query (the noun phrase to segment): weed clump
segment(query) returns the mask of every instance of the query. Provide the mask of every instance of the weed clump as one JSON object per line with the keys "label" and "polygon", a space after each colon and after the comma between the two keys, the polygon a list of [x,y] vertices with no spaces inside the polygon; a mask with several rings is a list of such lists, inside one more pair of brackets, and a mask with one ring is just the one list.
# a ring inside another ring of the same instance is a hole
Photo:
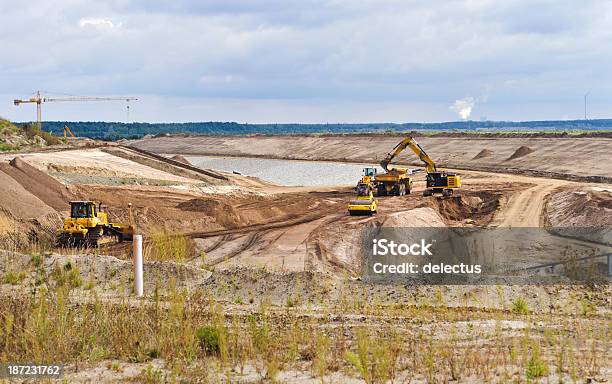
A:
{"label": "weed clump", "polygon": [[26,276],[25,272],[23,272],[17,273],[13,271],[9,271],[4,275],[3,282],[6,284],[14,285],[18,285],[20,283],[24,280]]}
{"label": "weed clump", "polygon": [[218,355],[220,351],[220,343],[219,332],[215,327],[211,326],[204,326],[199,328],[196,333],[200,346],[207,354]]}
{"label": "weed clump", "polygon": [[529,310],[528,305],[526,301],[523,297],[518,297],[513,303],[513,307],[512,309],[514,313],[521,314],[525,315],[529,313]]}
{"label": "weed clump", "polygon": [[540,346],[537,344],[533,344],[532,352],[527,364],[526,370],[526,374],[527,378],[532,379],[542,377],[548,374],[548,367],[543,359],[542,360]]}

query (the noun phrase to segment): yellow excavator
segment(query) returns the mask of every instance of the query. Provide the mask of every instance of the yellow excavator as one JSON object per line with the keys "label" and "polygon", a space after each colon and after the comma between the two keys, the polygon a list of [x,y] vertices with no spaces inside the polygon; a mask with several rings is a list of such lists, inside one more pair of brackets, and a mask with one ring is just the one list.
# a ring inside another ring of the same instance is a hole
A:
{"label": "yellow excavator", "polygon": [[374,197],[372,189],[371,184],[362,182],[360,181],[356,188],[357,195],[356,199],[349,202],[348,207],[348,211],[350,215],[371,215],[376,214],[377,210],[377,206],[378,202]]}
{"label": "yellow excavator", "polygon": [[102,204],[91,201],[70,201],[71,215],[63,220],[63,227],[58,237],[58,245],[63,247],[84,246],[97,247],[103,244],[109,244],[124,241],[132,241],[134,232],[132,209],[131,202],[129,205],[129,215],[130,221],[129,225],[118,224],[109,222],[107,213],[102,211]]}
{"label": "yellow excavator", "polygon": [[461,182],[459,175],[453,173],[442,171],[438,171],[434,162],[419,144],[415,141],[413,137],[407,137],[394,147],[392,151],[384,158],[380,164],[385,171],[389,172],[388,167],[392,160],[402,152],[406,147],[410,147],[420,160],[425,163],[427,172],[426,181],[426,188],[423,193],[423,196],[430,196],[439,193],[446,197],[452,195],[454,189],[460,188]]}

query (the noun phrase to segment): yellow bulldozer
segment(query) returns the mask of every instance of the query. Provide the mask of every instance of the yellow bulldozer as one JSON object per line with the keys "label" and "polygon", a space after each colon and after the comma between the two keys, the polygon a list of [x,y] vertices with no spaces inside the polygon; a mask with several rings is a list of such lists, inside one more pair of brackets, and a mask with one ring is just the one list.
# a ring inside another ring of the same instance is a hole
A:
{"label": "yellow bulldozer", "polygon": [[130,223],[126,225],[109,222],[107,213],[102,211],[102,203],[97,204],[95,201],[70,201],[70,217],[63,219],[63,227],[58,237],[58,245],[64,247],[77,247],[82,246],[97,247],[104,244],[111,244],[123,241],[132,241],[134,230],[132,211],[130,203],[129,208]]}

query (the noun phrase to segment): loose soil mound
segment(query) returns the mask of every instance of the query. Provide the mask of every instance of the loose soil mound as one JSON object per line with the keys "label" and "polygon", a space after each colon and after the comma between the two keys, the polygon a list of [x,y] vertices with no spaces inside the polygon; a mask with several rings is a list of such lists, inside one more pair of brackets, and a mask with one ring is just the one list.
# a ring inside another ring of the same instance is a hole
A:
{"label": "loose soil mound", "polygon": [[547,219],[552,226],[557,227],[612,227],[612,192],[602,189],[589,188],[582,190],[566,190],[551,195],[547,203],[546,209]]}
{"label": "loose soil mound", "polygon": [[526,146],[520,146],[507,160],[507,161],[519,158],[527,155],[534,152],[534,150]]}
{"label": "loose soil mound", "polygon": [[449,198],[442,198],[434,200],[438,211],[446,220],[457,222],[463,222],[481,225],[485,225],[489,224],[495,212],[499,206],[499,199],[500,195],[496,193],[488,191],[480,191],[469,195],[464,195],[452,196]]}
{"label": "loose soil mound", "polygon": [[[48,214],[55,213],[53,209],[36,196],[31,193],[10,176],[0,170],[0,207],[11,215],[16,218],[27,219],[34,218]],[[8,164],[1,164],[7,166],[11,168]]]}
{"label": "loose soil mound", "polygon": [[232,206],[222,201],[210,199],[193,199],[179,203],[176,207],[184,211],[204,212],[209,216],[214,217],[219,224],[226,228],[235,228],[243,224],[244,224],[239,215]]}
{"label": "loose soil mound", "polygon": [[172,157],[171,158],[171,159],[185,164],[188,165],[192,165],[184,156],[180,155],[176,155]]}
{"label": "loose soil mound", "polygon": [[598,188],[585,188],[579,191],[573,188],[552,194],[546,204],[545,217],[548,224],[555,229],[555,233],[562,235],[568,235],[572,237],[579,236],[583,239],[610,244],[612,237],[612,191]]}
{"label": "loose soil mound", "polygon": [[494,153],[494,152],[490,150],[485,148],[486,149],[481,150],[477,155],[472,158],[472,160],[475,160],[483,158],[492,156]]}
{"label": "loose soil mound", "polygon": [[444,227],[446,226],[438,214],[434,209],[427,207],[420,207],[413,209],[389,214],[385,219],[382,225],[384,227],[396,227],[400,228],[407,227]]}
{"label": "loose soil mound", "polygon": [[72,195],[64,185],[45,173],[35,168],[18,157],[15,157],[9,164],[3,163],[0,164],[0,170],[11,177],[16,181],[25,189],[48,205],[56,210],[61,211],[68,210],[68,202],[72,199]]}

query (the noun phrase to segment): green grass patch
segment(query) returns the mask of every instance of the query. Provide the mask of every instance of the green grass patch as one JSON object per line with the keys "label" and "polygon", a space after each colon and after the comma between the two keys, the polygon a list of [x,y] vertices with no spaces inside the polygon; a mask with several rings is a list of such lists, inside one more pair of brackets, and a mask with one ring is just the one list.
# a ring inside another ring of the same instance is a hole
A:
{"label": "green grass patch", "polygon": [[18,273],[13,271],[10,271],[5,274],[3,278],[3,282],[6,284],[17,285],[21,283],[25,278],[26,277],[26,273],[22,271],[22,272]]}
{"label": "green grass patch", "polygon": [[19,146],[6,143],[0,142],[0,152],[5,152],[19,150],[20,148]]}
{"label": "green grass patch", "polygon": [[187,259],[188,259],[192,251],[192,245],[188,238],[182,233],[178,231],[171,231],[163,229],[154,229],[149,236],[150,242],[145,248],[145,259],[155,261],[167,261],[182,262]]}

